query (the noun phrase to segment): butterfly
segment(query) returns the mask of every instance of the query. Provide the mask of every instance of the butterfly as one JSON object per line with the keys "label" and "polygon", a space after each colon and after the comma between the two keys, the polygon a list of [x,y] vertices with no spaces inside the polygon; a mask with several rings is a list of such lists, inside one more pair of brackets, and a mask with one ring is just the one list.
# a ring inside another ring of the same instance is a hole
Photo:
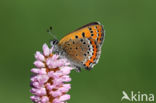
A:
{"label": "butterfly", "polygon": [[53,40],[50,44],[55,46],[55,50],[54,51],[59,53],[61,55],[65,56],[75,68],[77,68],[78,71],[81,71],[81,68],[86,68],[84,69],[91,70],[94,66],[94,65],[98,63],[101,53],[101,48],[104,41],[104,30],[103,25],[99,22],[92,22],[88,24],[87,24],[72,32],[67,34],[67,35],[63,37],[60,41],[56,40]]}

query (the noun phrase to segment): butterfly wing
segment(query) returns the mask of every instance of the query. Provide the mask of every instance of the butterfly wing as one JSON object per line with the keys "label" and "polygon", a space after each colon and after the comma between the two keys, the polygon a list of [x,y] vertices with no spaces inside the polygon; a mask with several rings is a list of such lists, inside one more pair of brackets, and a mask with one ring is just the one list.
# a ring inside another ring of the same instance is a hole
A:
{"label": "butterfly wing", "polygon": [[65,53],[67,58],[76,66],[83,68],[91,69],[96,64],[97,64],[100,57],[101,51],[101,47],[103,43],[104,39],[104,30],[102,25],[98,22],[92,22],[70,33],[61,39],[58,45]]}
{"label": "butterfly wing", "polygon": [[63,51],[65,52],[64,54],[72,63],[73,64],[77,67],[84,68],[85,68],[85,63],[88,62],[86,61],[90,59],[93,51],[91,53],[91,48],[92,46],[90,44],[90,40],[89,40],[86,38],[80,38],[82,39],[77,39],[73,40],[71,39],[65,42],[62,46]]}
{"label": "butterfly wing", "polygon": [[90,23],[81,27],[78,29],[72,32],[67,34],[66,36],[61,39],[59,43],[62,44],[64,43],[62,42],[69,40],[70,39],[85,38],[91,38],[95,40],[96,42],[97,40],[97,43],[102,45],[102,44],[104,40],[104,32],[103,25],[102,25],[98,22],[93,22],[91,23]]}

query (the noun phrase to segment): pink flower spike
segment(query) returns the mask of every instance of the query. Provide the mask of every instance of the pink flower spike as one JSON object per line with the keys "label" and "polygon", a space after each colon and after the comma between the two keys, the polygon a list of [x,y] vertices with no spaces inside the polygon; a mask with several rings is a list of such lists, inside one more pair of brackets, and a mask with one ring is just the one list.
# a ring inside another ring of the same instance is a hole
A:
{"label": "pink flower spike", "polygon": [[31,84],[32,88],[30,92],[34,95],[30,97],[33,102],[36,103],[67,103],[67,99],[68,101],[70,99],[70,95],[65,93],[67,93],[71,88],[71,85],[68,83],[65,84],[65,82],[70,82],[71,80],[70,76],[69,75],[71,71],[74,68],[69,67],[70,63],[66,58],[63,58],[56,54],[52,54],[52,53],[55,48],[53,47],[49,48],[46,43],[43,46],[43,53],[39,52],[36,52],[35,56],[36,60],[34,63],[35,66],[36,67],[31,69],[31,72],[35,74],[31,78]]}
{"label": "pink flower spike", "polygon": [[51,91],[50,94],[54,97],[58,97],[62,95],[62,92],[58,90],[56,91]]}
{"label": "pink flower spike", "polygon": [[70,90],[68,89],[72,89],[71,88],[70,84],[64,84],[63,87],[62,87],[58,89],[62,92],[66,92]]}
{"label": "pink flower spike", "polygon": [[51,90],[55,88],[55,86],[50,84],[51,83],[47,83],[46,86],[48,90]]}
{"label": "pink flower spike", "polygon": [[45,61],[45,59],[43,55],[39,52],[37,51],[35,55],[35,57],[36,59],[41,61]]}
{"label": "pink flower spike", "polygon": [[35,61],[34,64],[36,67],[41,68],[45,67],[44,63],[40,61]]}
{"label": "pink flower spike", "polygon": [[57,98],[56,97],[53,101],[53,103],[63,103]]}
{"label": "pink flower spike", "polygon": [[43,84],[47,82],[49,78],[47,75],[39,75],[37,79],[40,84]]}
{"label": "pink flower spike", "polygon": [[52,59],[55,60],[57,60],[59,56],[60,55],[55,55],[57,54],[53,55]]}
{"label": "pink flower spike", "polygon": [[39,74],[44,75],[46,75],[47,74],[46,69],[47,68],[41,68],[39,72]]}
{"label": "pink flower spike", "polygon": [[64,82],[70,82],[71,80],[71,78],[67,75],[61,77]]}
{"label": "pink flower spike", "polygon": [[50,52],[50,50],[47,44],[44,44],[43,47],[43,53],[45,56],[49,56]]}
{"label": "pink flower spike", "polygon": [[46,94],[46,89],[45,88],[41,88],[37,90],[35,94],[39,96],[47,95]]}
{"label": "pink flower spike", "polygon": [[41,103],[47,103],[49,100],[50,99],[46,96],[43,96],[41,100]]}
{"label": "pink flower spike", "polygon": [[32,85],[36,88],[40,88],[40,86],[38,82],[34,82]]}
{"label": "pink flower spike", "polygon": [[33,102],[38,103],[39,103],[40,99],[40,97],[36,96],[32,96],[30,97]]}
{"label": "pink flower spike", "polygon": [[38,74],[40,70],[41,69],[33,68],[32,67],[31,72],[34,73]]}
{"label": "pink flower spike", "polygon": [[[66,67],[62,67],[61,70],[63,74],[69,74],[72,69],[71,67],[65,66]],[[63,69],[62,70],[62,68],[63,68]]]}
{"label": "pink flower spike", "polygon": [[61,101],[65,101],[70,99],[70,95],[68,94],[66,94],[62,96],[58,99]]}

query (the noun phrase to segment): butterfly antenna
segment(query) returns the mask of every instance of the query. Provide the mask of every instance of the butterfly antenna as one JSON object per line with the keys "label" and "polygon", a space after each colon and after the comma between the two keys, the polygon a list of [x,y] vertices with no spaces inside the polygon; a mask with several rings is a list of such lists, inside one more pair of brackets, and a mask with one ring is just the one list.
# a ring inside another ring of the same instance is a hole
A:
{"label": "butterfly antenna", "polygon": [[47,31],[55,40],[58,40],[56,36],[52,33],[52,27],[51,25]]}

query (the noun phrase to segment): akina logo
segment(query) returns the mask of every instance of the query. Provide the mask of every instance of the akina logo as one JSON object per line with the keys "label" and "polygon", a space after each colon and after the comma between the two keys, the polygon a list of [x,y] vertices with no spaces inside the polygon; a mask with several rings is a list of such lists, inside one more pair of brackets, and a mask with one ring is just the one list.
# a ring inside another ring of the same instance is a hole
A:
{"label": "akina logo", "polygon": [[123,97],[122,95],[121,101],[127,101],[125,100],[129,101],[134,102],[132,101],[137,102],[137,101],[140,102],[144,102],[142,101],[147,102],[153,102],[154,100],[154,94],[153,93],[145,94],[147,93],[142,93],[139,91],[137,92],[131,91],[130,94],[128,94],[124,91],[122,91]]}

